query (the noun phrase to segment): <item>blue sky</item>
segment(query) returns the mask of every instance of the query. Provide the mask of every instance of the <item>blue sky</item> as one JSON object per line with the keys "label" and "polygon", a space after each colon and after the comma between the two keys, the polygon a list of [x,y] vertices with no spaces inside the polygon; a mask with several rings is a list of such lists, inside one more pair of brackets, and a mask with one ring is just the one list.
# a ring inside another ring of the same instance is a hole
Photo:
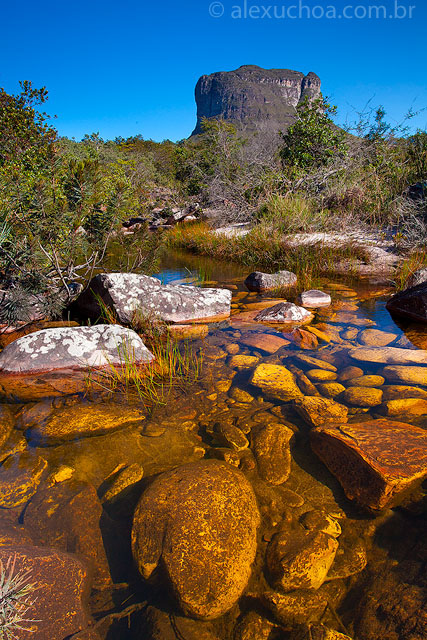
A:
{"label": "blue sky", "polygon": [[[232,70],[244,64],[254,64],[268,68],[289,68],[305,72],[314,71],[321,77],[323,90],[339,108],[341,120],[359,110],[371,99],[373,105],[384,104],[391,121],[399,120],[411,106],[418,109],[427,106],[426,58],[427,4],[424,0],[397,0],[399,17],[412,6],[412,18],[368,18],[369,6],[383,6],[388,16],[395,15],[395,0],[266,0],[223,0],[222,5],[208,0],[115,0],[26,0],[8,2],[2,0],[2,36],[0,42],[0,85],[10,92],[18,90],[18,80],[30,79],[36,87],[44,85],[49,89],[48,112],[58,115],[55,125],[61,134],[80,139],[84,134],[99,131],[103,138],[141,134],[146,138],[176,140],[189,136],[195,124],[194,86],[199,76],[221,70]],[[412,122],[413,126],[426,128],[427,110]],[[345,7],[348,18],[340,17]],[[336,18],[317,17],[323,13]]]}

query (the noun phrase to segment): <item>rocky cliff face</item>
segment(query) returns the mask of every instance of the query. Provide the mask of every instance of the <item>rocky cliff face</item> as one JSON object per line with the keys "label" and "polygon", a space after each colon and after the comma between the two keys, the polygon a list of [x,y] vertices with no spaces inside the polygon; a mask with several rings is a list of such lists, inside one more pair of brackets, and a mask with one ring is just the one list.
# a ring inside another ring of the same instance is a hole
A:
{"label": "rocky cliff face", "polygon": [[294,120],[295,107],[307,96],[314,99],[320,96],[321,81],[315,73],[311,72],[306,76],[300,72],[284,69],[276,69],[266,70],[254,65],[248,65],[231,72],[219,72],[201,77],[196,85],[195,94],[197,106],[197,123],[192,135],[201,133],[201,118],[222,118],[240,126],[256,129],[261,125],[271,130],[285,130]]}

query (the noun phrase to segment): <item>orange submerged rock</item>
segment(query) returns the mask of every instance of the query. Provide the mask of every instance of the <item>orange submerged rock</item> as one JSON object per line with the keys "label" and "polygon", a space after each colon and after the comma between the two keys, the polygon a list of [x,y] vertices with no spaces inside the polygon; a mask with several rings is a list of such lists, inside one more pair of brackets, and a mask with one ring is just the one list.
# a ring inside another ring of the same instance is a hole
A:
{"label": "orange submerged rock", "polygon": [[331,426],[321,426],[311,432],[311,445],[313,450],[340,482],[348,498],[353,499],[363,506],[375,510],[398,504],[400,495],[427,476],[427,431],[410,425],[386,419],[378,419],[369,422]]}

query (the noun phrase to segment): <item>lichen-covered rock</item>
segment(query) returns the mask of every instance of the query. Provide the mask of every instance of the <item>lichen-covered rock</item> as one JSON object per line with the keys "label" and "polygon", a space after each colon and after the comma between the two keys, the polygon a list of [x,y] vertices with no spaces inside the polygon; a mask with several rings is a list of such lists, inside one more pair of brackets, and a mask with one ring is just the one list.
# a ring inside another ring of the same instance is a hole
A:
{"label": "lichen-covered rock", "polygon": [[310,640],[351,640],[353,639],[349,636],[341,633],[333,629],[328,628],[323,625],[314,625],[310,627]]}
{"label": "lichen-covered rock", "polygon": [[387,381],[398,384],[402,383],[405,385],[420,385],[427,386],[427,367],[409,366],[386,366],[382,372]]}
{"label": "lichen-covered rock", "polygon": [[395,364],[399,365],[410,364],[427,364],[427,352],[422,350],[416,350],[393,347],[359,347],[349,351],[349,356],[358,361],[362,361],[374,363]]}
{"label": "lichen-covered rock", "polygon": [[288,426],[278,423],[271,423],[273,424],[262,425],[252,430],[251,436],[252,442],[252,450],[256,458],[259,475],[268,483],[274,485],[281,485],[288,479],[291,469],[290,443],[295,434]]}
{"label": "lichen-covered rock", "polygon": [[297,277],[294,273],[287,271],[280,271],[273,274],[269,274],[261,272],[253,272],[245,279],[245,284],[249,291],[261,292],[281,287],[291,287],[295,285],[297,281]]}
{"label": "lichen-covered rock", "polygon": [[231,448],[236,451],[240,451],[246,449],[249,445],[249,441],[243,432],[236,425],[222,421],[216,425],[215,434],[215,438],[222,444]]}
{"label": "lichen-covered rock", "polygon": [[319,290],[310,290],[301,292],[300,299],[302,306],[311,308],[315,308],[326,307],[330,305],[332,301],[330,295],[326,293]]}
{"label": "lichen-covered rock", "polygon": [[10,509],[24,505],[35,493],[41,481],[44,472],[47,466],[47,461],[43,458],[39,456],[24,452],[24,453],[11,456],[4,462],[0,468],[0,507]]}
{"label": "lichen-covered rock", "polygon": [[384,419],[379,419],[363,423],[328,425],[319,426],[311,432],[311,445],[313,450],[340,482],[348,498],[356,500],[360,505],[375,510],[397,504],[402,494],[427,476],[427,431],[407,424]]}
{"label": "lichen-covered rock", "polygon": [[393,315],[411,319],[423,323],[427,322],[427,282],[424,281],[417,285],[400,292],[393,296],[387,303],[386,308]]}
{"label": "lichen-covered rock", "polygon": [[119,325],[99,325],[91,327],[68,327],[45,329],[20,338],[6,347],[0,355],[0,389],[5,395],[24,400],[29,400],[69,393],[81,392],[85,390],[88,371],[122,365],[128,356],[135,364],[143,366],[155,358],[136,333]]}
{"label": "lichen-covered rock", "polygon": [[254,319],[257,322],[289,324],[305,324],[310,323],[314,316],[304,308],[289,302],[283,302],[262,311],[257,314]]}
{"label": "lichen-covered rock", "polygon": [[132,463],[134,464],[127,465],[120,469],[115,473],[113,473],[113,477],[107,479],[108,488],[102,496],[102,503],[111,503],[118,499],[124,498],[128,491],[141,481],[144,475],[143,467],[137,463]]}
{"label": "lichen-covered rock", "polygon": [[[31,624],[31,632],[19,632],[19,638],[27,638],[33,640],[63,640],[72,636],[80,631],[83,637],[95,640],[99,637],[90,627],[91,621],[88,614],[87,601],[90,589],[90,573],[78,558],[65,552],[47,548],[41,548],[33,546],[10,546],[0,548],[0,560],[5,567],[10,557],[15,558],[15,576],[18,572],[29,573],[28,581],[37,585],[34,594],[34,602],[26,616],[34,620]],[[86,629],[91,635],[84,636]]]}
{"label": "lichen-covered rock", "polygon": [[266,363],[262,363],[255,368],[250,381],[255,387],[259,387],[263,392],[269,396],[285,401],[289,401],[293,399],[301,397],[301,392],[296,384],[293,374],[284,366]]}
{"label": "lichen-covered rock", "polygon": [[317,427],[326,424],[339,422],[343,423],[347,422],[348,416],[348,409],[343,405],[331,399],[327,398],[308,396],[295,399],[294,403],[296,411],[301,415],[305,422],[312,427]]}
{"label": "lichen-covered rock", "polygon": [[87,288],[78,298],[73,305],[72,311],[81,317],[95,319],[101,315],[100,301],[117,316],[120,322],[124,324],[131,323],[136,314],[152,314],[166,322],[183,323],[191,321],[197,321],[226,318],[230,315],[231,291],[224,289],[203,288],[185,285],[163,285],[159,279],[143,275],[128,273],[104,273],[94,277]]}
{"label": "lichen-covered rock", "polygon": [[259,524],[259,514],[253,490],[243,474],[231,466],[216,460],[205,460],[186,465],[157,477],[142,496],[135,512],[132,534],[132,546],[134,558],[142,576],[147,580],[161,563],[162,571],[185,614],[195,618],[208,619],[219,617],[233,606],[247,585],[256,551],[256,531]]}
{"label": "lichen-covered rock", "polygon": [[274,587],[286,592],[296,589],[319,589],[323,583],[334,560],[338,547],[336,539],[341,533],[339,525],[331,527],[330,519],[325,518],[325,527],[321,527],[318,523],[311,529],[309,518],[303,525],[300,521],[293,525],[285,524],[273,537],[267,549],[266,560],[270,578]]}
{"label": "lichen-covered rock", "polygon": [[381,405],[383,393],[381,389],[361,386],[351,386],[345,391],[341,397],[342,401],[350,405],[358,407],[372,407]]}
{"label": "lichen-covered rock", "polygon": [[19,417],[20,427],[30,430],[27,436],[42,446],[50,446],[73,440],[77,438],[102,435],[118,429],[132,426],[141,428],[146,415],[139,409],[128,405],[116,404],[81,403],[56,409],[44,417],[44,404],[41,403],[41,415],[37,416],[36,406],[29,409],[24,408]]}

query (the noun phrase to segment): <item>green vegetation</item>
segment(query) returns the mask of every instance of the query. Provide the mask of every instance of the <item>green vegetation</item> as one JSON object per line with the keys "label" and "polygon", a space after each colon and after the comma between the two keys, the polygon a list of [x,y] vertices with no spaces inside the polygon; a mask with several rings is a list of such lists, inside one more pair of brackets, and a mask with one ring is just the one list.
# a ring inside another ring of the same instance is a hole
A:
{"label": "green vegetation", "polygon": [[31,626],[37,621],[28,618],[27,615],[34,605],[35,599],[32,595],[36,589],[36,585],[30,582],[31,575],[30,571],[26,572],[21,570],[16,571],[16,555],[8,559],[6,566],[0,560],[0,640],[14,640],[18,637],[17,632],[22,631],[28,633],[32,632]]}
{"label": "green vegetation", "polygon": [[241,236],[231,236],[213,233],[211,228],[204,222],[172,228],[167,234],[166,241],[168,245],[174,248],[181,248],[198,254],[207,255],[222,261],[233,261],[246,265],[250,268],[265,268],[273,271],[283,269],[295,272],[299,275],[300,280],[308,284],[321,275],[333,274],[336,270],[337,263],[344,260],[350,264],[347,270],[351,272],[351,263],[358,259],[368,263],[369,257],[364,250],[349,242],[338,247],[326,246],[321,242],[308,246],[301,245],[297,246],[291,244],[288,238],[278,232],[272,232],[268,225],[259,224],[248,234]]}
{"label": "green vegetation", "polygon": [[172,393],[184,393],[200,378],[203,360],[202,354],[195,352],[188,341],[176,342],[168,335],[163,337],[156,334],[156,329],[145,331],[144,341],[155,357],[151,363],[142,366],[137,362],[131,345],[125,344],[118,349],[121,366],[111,363],[101,371],[92,371],[86,379],[87,393],[103,391],[109,394],[124,394],[128,400],[141,402],[146,409],[150,410],[157,406],[166,404]]}
{"label": "green vegetation", "polygon": [[[409,136],[405,122],[392,128],[382,107],[359,114],[357,121],[345,131],[334,124],[336,109],[325,99],[304,102],[296,109],[296,121],[285,134],[243,133],[229,123],[217,119],[203,122],[203,134],[175,144],[169,141],[158,143],[138,137],[104,142],[97,133],[85,136],[81,142],[59,138],[48,115],[42,111],[47,99],[47,89],[34,89],[30,82],[22,82],[19,95],[10,95],[0,88],[0,289],[3,293],[0,321],[10,324],[30,317],[36,303],[42,315],[57,317],[71,298],[71,282],[86,282],[99,268],[150,273],[155,271],[164,240],[172,246],[254,267],[285,268],[302,272],[329,272],[335,261],[355,254],[354,246],[295,248],[285,236],[298,232],[371,231],[393,235],[401,252],[424,251],[427,243],[427,134],[423,130]],[[246,238],[223,238],[209,233],[206,225],[175,229],[167,235],[148,233],[148,225],[157,207],[166,220],[174,208],[198,202],[213,227],[245,220],[255,226]],[[122,224],[133,217],[144,221],[135,236],[121,233]],[[418,183],[417,197],[408,188]]]}

